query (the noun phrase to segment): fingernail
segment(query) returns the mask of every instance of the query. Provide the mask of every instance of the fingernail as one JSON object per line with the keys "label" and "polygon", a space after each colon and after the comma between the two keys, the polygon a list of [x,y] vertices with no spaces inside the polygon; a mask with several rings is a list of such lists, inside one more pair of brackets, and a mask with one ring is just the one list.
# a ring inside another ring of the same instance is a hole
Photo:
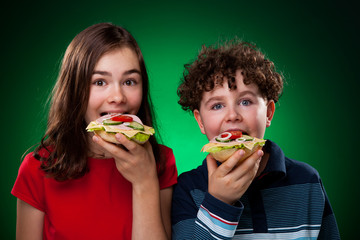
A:
{"label": "fingernail", "polygon": [[123,134],[118,133],[114,136],[119,140],[121,140],[122,136],[121,135]]}
{"label": "fingernail", "polygon": [[99,137],[95,135],[94,137],[93,135],[93,140],[94,142],[98,142],[99,141]]}
{"label": "fingernail", "polygon": [[263,155],[263,151],[259,150],[258,149],[257,153],[259,157],[262,157]]}

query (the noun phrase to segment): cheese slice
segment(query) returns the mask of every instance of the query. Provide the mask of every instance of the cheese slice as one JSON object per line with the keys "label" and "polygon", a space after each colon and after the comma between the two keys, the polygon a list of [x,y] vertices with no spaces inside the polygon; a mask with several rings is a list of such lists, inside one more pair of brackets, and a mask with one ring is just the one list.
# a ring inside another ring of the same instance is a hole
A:
{"label": "cheese slice", "polygon": [[204,145],[202,149],[200,150],[203,152],[215,152],[220,151],[224,149],[235,148],[245,148],[251,150],[257,145],[264,146],[266,140],[257,138],[254,137],[252,141],[238,141],[234,140],[229,142],[219,142],[215,140],[215,138],[211,140],[208,144]]}
{"label": "cheese slice", "polygon": [[90,122],[86,129],[89,132],[93,132],[98,130],[102,130],[107,132],[110,133],[121,133],[125,135],[130,138],[131,138],[138,133],[142,133],[148,135],[153,135],[156,131],[151,127],[144,125],[138,117],[134,115],[128,114],[122,114],[123,115],[129,116],[133,118],[133,121],[135,121],[143,125],[144,126],[144,130],[136,130],[127,126],[123,124],[115,125],[106,125],[102,124],[103,120],[112,118],[112,117],[116,116],[121,115],[121,114],[110,114],[102,117],[94,121]]}

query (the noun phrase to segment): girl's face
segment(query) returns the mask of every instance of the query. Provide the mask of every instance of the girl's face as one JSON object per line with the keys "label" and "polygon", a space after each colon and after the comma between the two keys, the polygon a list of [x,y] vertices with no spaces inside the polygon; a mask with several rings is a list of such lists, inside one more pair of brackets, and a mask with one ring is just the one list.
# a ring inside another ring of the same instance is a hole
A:
{"label": "girl's face", "polygon": [[240,130],[245,134],[255,137],[260,138],[264,137],[266,127],[269,127],[275,110],[275,106],[273,101],[266,101],[261,95],[257,86],[254,84],[245,85],[243,81],[243,77],[240,70],[238,70],[235,77],[237,89],[231,90],[229,88],[225,80],[223,86],[217,86],[212,91],[204,92],[201,101],[199,110],[194,110],[194,115],[199,125],[201,132],[206,135],[209,140],[225,131],[236,130]]}
{"label": "girl's face", "polygon": [[131,48],[125,47],[110,51],[102,56],[97,63],[94,69],[91,80],[89,99],[85,117],[87,124],[96,119],[108,113],[118,113],[137,114],[142,102],[142,80],[138,58],[135,52]]}

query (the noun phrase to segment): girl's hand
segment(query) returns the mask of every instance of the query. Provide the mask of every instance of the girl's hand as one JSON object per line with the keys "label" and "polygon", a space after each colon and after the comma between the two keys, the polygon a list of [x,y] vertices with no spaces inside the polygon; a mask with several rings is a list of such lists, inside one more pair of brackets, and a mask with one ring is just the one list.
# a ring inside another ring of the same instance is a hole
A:
{"label": "girl's hand", "polygon": [[263,151],[259,150],[254,153],[246,159],[239,162],[244,155],[244,150],[237,150],[229,159],[218,166],[216,160],[209,154],[207,157],[208,177],[209,181],[208,191],[211,195],[220,200],[231,205],[235,203],[245,192],[248,188],[255,177],[258,170],[261,158],[263,155]]}
{"label": "girl's hand", "polygon": [[151,145],[148,141],[143,145],[138,144],[132,141],[127,139],[124,135],[118,133],[115,137],[124,148],[124,149],[111,143],[105,141],[99,137],[95,135],[92,139],[109,153],[110,153],[115,160],[116,166],[119,171],[127,180],[133,184],[133,187],[140,185],[145,187],[147,184],[156,182],[158,184],[156,168],[156,165]]}

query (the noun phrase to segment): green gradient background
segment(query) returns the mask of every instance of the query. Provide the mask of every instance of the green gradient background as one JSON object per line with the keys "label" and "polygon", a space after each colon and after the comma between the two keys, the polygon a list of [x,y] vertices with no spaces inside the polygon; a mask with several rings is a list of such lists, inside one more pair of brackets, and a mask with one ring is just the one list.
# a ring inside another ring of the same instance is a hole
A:
{"label": "green gradient background", "polygon": [[85,1],[81,3],[62,1],[54,3],[13,3],[3,10],[1,18],[2,25],[1,40],[2,45],[1,58],[1,101],[2,105],[1,120],[2,129],[1,140],[2,164],[0,177],[1,187],[1,239],[15,239],[16,199],[10,193],[24,152],[32,145],[37,143],[44,132],[46,111],[45,102],[56,77],[60,60],[68,44],[76,34],[88,26],[98,22],[107,21],[124,26],[135,36],[143,52],[150,76],[152,97],[158,117],[163,142],[174,150],[179,172],[189,170],[200,164],[205,156],[200,150],[206,139],[200,132],[192,115],[182,111],[177,102],[176,90],[183,70],[183,65],[193,59],[202,44],[209,44],[236,36],[257,44],[285,75],[287,83],[284,93],[277,107],[272,125],[265,135],[279,144],[288,157],[309,163],[319,171],[336,215],[342,239],[353,239],[357,225],[355,221],[358,214],[359,190],[357,174],[359,166],[358,145],[355,136],[360,135],[356,113],[359,109],[357,96],[359,87],[359,47],[356,32],[359,28],[356,6],[351,4],[343,5],[339,2],[331,1],[318,2],[304,1],[297,3],[261,1],[185,1],[179,3],[170,3],[163,1]]}

